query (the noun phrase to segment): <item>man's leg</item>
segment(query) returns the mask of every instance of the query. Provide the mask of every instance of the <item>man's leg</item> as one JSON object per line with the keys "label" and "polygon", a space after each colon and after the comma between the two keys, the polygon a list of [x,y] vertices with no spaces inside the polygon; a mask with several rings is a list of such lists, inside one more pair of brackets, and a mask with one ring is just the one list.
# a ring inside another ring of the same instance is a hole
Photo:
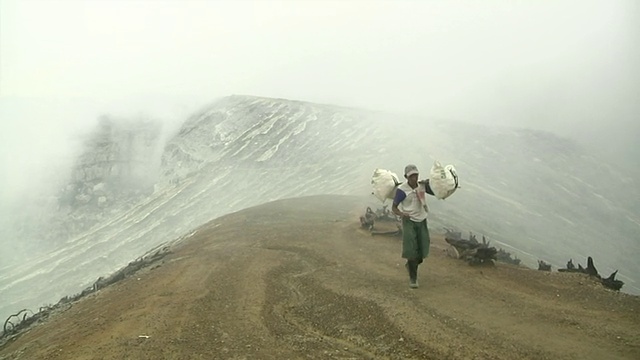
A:
{"label": "man's leg", "polygon": [[418,286],[417,277],[418,261],[415,259],[410,259],[408,260],[407,261],[407,267],[409,272],[409,276],[410,280],[409,285],[412,288],[417,288]]}
{"label": "man's leg", "polygon": [[407,259],[405,266],[409,274],[410,282],[410,287],[414,288],[418,288],[417,279],[417,268],[420,260],[421,262],[420,253],[418,247],[419,240],[417,230],[418,223],[405,219],[403,222],[403,258]]}
{"label": "man's leg", "polygon": [[419,223],[415,223],[415,231],[417,251],[419,255],[415,262],[415,276],[416,288],[417,286],[417,277],[418,267],[423,261],[423,259],[427,257],[429,253],[430,243],[430,239],[426,223],[426,220]]}

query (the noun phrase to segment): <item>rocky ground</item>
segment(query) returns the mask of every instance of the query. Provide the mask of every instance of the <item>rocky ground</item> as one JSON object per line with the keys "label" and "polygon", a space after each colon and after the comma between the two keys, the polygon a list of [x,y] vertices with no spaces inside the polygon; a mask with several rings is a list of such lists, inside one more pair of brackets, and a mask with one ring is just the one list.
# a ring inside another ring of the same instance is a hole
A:
{"label": "rocky ground", "polygon": [[420,289],[410,289],[397,238],[371,235],[360,227],[358,217],[366,207],[356,198],[326,196],[278,201],[216,219],[176,246],[162,260],[117,283],[81,299],[66,310],[53,315],[0,348],[0,359],[405,359],[640,359],[640,297],[609,291],[583,274],[549,273],[500,264],[492,268],[478,268],[445,256],[445,240],[435,234],[432,239],[431,255],[419,271]]}

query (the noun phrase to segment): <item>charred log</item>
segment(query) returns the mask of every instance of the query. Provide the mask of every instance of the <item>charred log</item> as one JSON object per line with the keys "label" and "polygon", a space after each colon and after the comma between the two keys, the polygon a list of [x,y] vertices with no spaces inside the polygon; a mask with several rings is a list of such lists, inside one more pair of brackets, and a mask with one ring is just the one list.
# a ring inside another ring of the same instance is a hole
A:
{"label": "charred log", "polygon": [[481,247],[481,244],[469,240],[461,239],[457,239],[445,238],[445,241],[451,245],[455,247],[460,251],[477,249],[477,248]]}
{"label": "charred log", "polygon": [[621,289],[624,284],[624,282],[620,280],[616,280],[615,278],[616,274],[617,276],[618,270],[615,270],[608,278],[600,280],[605,287],[618,291]]}
{"label": "charred log", "polygon": [[592,257],[589,256],[587,260],[587,264],[586,273],[590,275],[590,276],[594,276],[600,278],[600,275],[599,275],[597,270],[594,265]]}
{"label": "charred log", "polygon": [[566,268],[567,270],[571,270],[576,269],[575,265],[573,263],[571,258],[567,263]]}
{"label": "charred log", "polygon": [[473,254],[467,257],[467,262],[471,265],[477,266],[478,265],[495,265],[497,249],[493,247],[480,247],[475,250]]}
{"label": "charred log", "polygon": [[516,265],[520,265],[521,261],[520,259],[516,257],[512,257],[511,253],[508,252],[500,248],[497,253],[497,261],[511,264]]}
{"label": "charred log", "polygon": [[538,270],[541,271],[551,271],[551,264],[549,264],[547,263],[542,260],[538,260]]}
{"label": "charred log", "polygon": [[483,243],[478,242],[474,234],[470,232],[470,239],[468,240],[460,238],[460,233],[453,232],[447,229],[447,233],[445,236],[445,241],[451,245],[459,255],[459,258],[465,260],[471,265],[494,265],[497,260],[497,256],[498,250],[494,247],[489,247],[485,237],[483,237]]}
{"label": "charred log", "polygon": [[387,209],[388,205],[384,205],[383,207],[376,210],[375,212],[376,220],[383,221],[397,221],[397,219],[395,215],[389,210]]}
{"label": "charred log", "polygon": [[587,262],[587,266],[585,269],[582,265],[578,264],[577,270],[571,259],[567,263],[567,268],[557,270],[560,272],[577,272],[587,274],[592,277],[596,278],[606,287],[618,291],[621,289],[624,284],[624,282],[620,280],[616,280],[615,277],[617,275],[618,269],[614,272],[607,278],[602,278],[595,267],[592,257],[588,257]]}
{"label": "charred log", "polygon": [[462,240],[462,236],[461,232],[457,232],[452,230],[453,229],[444,228],[446,232],[445,235],[445,241],[446,239],[448,243],[449,240]]}
{"label": "charred log", "polygon": [[371,231],[372,230],[373,230],[374,225],[376,216],[372,209],[369,207],[367,207],[366,211],[364,216],[360,216],[360,222],[362,227],[367,229]]}

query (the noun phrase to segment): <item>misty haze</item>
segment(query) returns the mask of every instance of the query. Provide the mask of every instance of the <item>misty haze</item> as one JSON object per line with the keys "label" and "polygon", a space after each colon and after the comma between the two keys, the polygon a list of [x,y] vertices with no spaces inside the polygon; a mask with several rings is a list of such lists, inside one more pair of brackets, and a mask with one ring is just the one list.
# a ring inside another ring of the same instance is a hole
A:
{"label": "misty haze", "polygon": [[[640,98],[640,5],[633,1],[482,2],[272,1],[129,1],[105,2],[0,0],[0,320],[24,308],[37,309],[84,290],[142,256],[214,230],[227,217],[285,201],[300,205],[298,198],[339,199],[347,206],[380,208],[385,205],[370,194],[373,169],[384,168],[401,175],[405,164],[415,163],[426,178],[434,161],[455,165],[462,187],[444,201],[429,197],[429,231],[439,237],[448,229],[483,236],[523,261],[521,266],[536,269],[539,259],[551,264],[554,271],[565,266],[569,259],[584,266],[590,255],[603,278],[615,271],[624,285],[619,296],[640,295],[640,177]],[[359,226],[358,219],[344,209],[346,218],[334,220]],[[379,349],[363,356],[392,356]],[[630,349],[640,348],[636,337]]]}

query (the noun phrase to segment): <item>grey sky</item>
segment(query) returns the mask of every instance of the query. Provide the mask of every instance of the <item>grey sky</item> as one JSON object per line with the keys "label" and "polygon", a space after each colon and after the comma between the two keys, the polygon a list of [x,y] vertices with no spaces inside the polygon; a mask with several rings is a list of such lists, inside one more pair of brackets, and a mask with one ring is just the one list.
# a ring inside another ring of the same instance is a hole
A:
{"label": "grey sky", "polygon": [[6,176],[17,155],[57,148],[66,132],[94,124],[98,113],[107,112],[125,115],[143,113],[163,118],[181,118],[192,109],[215,98],[235,93],[306,100],[484,123],[534,127],[602,141],[603,128],[608,136],[619,136],[625,146],[633,146],[640,131],[638,124],[640,109],[640,6],[637,1],[372,1],[60,1],[0,0],[0,110],[1,129],[0,161]]}

